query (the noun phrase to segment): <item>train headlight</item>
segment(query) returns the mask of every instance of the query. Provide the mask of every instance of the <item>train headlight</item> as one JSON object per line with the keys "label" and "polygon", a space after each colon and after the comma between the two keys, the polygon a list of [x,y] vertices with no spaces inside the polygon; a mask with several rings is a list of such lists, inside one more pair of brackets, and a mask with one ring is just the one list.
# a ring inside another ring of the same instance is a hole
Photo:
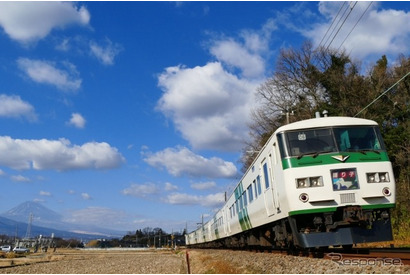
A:
{"label": "train headlight", "polygon": [[376,173],[367,173],[367,182],[369,183],[373,183],[377,181],[375,181],[376,177]]}
{"label": "train headlight", "polygon": [[387,172],[382,172],[384,173],[379,173],[379,178],[380,182],[389,182],[389,177]]}
{"label": "train headlight", "polygon": [[324,186],[323,185],[323,180],[321,176],[317,176],[319,177],[315,177],[301,178],[296,179],[296,182],[297,188],[316,187]]}
{"label": "train headlight", "polygon": [[381,182],[385,183],[386,182],[390,182],[389,177],[389,176],[388,172],[380,172],[376,173],[377,172],[373,173],[367,173],[367,182],[370,183],[376,183]]}
{"label": "train headlight", "polygon": [[301,178],[296,180],[297,182],[297,188],[299,188],[310,187],[309,180],[308,178]]}
{"label": "train headlight", "polygon": [[316,187],[323,186],[323,184],[322,177],[311,177],[310,179],[311,187]]}

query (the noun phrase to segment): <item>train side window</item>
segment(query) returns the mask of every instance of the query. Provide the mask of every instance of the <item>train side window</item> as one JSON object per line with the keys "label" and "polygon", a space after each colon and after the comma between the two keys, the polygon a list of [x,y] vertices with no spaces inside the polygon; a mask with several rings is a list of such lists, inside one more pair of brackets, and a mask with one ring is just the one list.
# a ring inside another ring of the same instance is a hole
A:
{"label": "train side window", "polygon": [[242,196],[244,201],[244,206],[245,208],[248,204],[247,198],[247,194],[246,190],[245,190]]}
{"label": "train side window", "polygon": [[250,204],[253,200],[253,192],[252,185],[250,185],[249,187],[248,185],[247,191],[248,189],[249,201]]}
{"label": "train side window", "polygon": [[258,195],[261,195],[262,192],[261,187],[260,177],[258,174],[257,179],[257,183],[258,191]]}
{"label": "train side window", "polygon": [[254,180],[253,183],[255,194],[255,200],[258,196],[257,187],[256,180]]}
{"label": "train side window", "polygon": [[236,208],[236,213],[239,213],[239,202],[237,201],[235,202]]}
{"label": "train side window", "polygon": [[265,188],[268,189],[269,187],[269,180],[268,175],[269,177],[267,163],[264,163],[263,166],[264,178],[265,184]]}

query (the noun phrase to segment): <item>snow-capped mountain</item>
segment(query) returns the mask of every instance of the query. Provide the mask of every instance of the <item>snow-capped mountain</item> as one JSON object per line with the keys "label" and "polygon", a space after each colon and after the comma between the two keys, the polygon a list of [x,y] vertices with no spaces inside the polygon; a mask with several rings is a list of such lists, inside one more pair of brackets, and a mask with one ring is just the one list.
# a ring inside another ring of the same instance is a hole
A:
{"label": "snow-capped mountain", "polygon": [[[108,237],[122,237],[125,232],[117,231],[96,227],[92,225],[79,225],[63,222],[63,216],[37,202],[29,201],[22,203],[15,207],[1,214],[0,215],[0,231],[6,231],[1,227],[7,227],[7,235],[13,235],[15,230],[11,224],[15,223],[14,227],[18,225],[20,227],[18,235],[24,237],[28,227],[28,225],[31,221],[31,237],[36,235],[35,229],[40,232],[45,230],[50,232],[57,231],[64,231],[65,233],[60,232],[60,234],[68,235],[68,231],[74,235],[80,232],[81,236],[86,234],[90,235]],[[46,233],[38,233],[42,235]]]}
{"label": "snow-capped mountain", "polygon": [[49,209],[37,202],[30,201],[26,201],[11,209],[4,213],[0,214],[0,215],[9,219],[21,222],[28,223],[30,219],[30,215],[32,218],[32,224],[39,226],[50,227],[57,226],[61,226],[62,216],[59,214]]}

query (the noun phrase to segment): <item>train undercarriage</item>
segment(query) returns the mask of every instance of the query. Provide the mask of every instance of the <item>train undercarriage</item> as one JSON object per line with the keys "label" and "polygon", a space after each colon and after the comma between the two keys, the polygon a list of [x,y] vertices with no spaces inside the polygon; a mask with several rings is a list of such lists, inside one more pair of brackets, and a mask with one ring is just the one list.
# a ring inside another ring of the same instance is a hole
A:
{"label": "train undercarriage", "polygon": [[290,250],[296,248],[322,248],[331,246],[336,247],[340,246],[348,248],[355,244],[360,243],[387,241],[392,240],[392,233],[389,209],[364,210],[359,206],[350,206],[348,207],[342,207],[333,212],[316,213],[291,216],[267,225],[262,226],[228,237],[210,242],[193,245],[190,247],[205,248],[260,249],[286,249]]}

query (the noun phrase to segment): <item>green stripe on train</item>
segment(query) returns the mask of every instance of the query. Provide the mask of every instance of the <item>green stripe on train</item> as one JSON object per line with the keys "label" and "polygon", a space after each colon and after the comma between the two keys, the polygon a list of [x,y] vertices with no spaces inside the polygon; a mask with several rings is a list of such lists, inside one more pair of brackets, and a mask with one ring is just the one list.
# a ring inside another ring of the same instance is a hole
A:
{"label": "green stripe on train", "polygon": [[[249,229],[252,228],[251,222],[250,220],[246,206],[242,205],[244,206],[241,210],[239,206],[238,207],[238,217],[241,228],[244,231]],[[234,191],[236,203],[240,204],[239,200],[243,192],[243,185],[241,181],[238,186]]]}
{"label": "green stripe on train", "polygon": [[299,160],[297,157],[282,159],[282,165],[283,169],[314,166],[322,165],[335,164],[339,164],[343,162],[334,158],[339,156],[348,157],[343,163],[373,162],[389,161],[388,157],[387,152],[380,152],[380,154],[370,151],[362,152],[349,152],[330,154],[319,155],[315,157],[314,155],[310,155],[302,156]]}
{"label": "green stripe on train", "polygon": [[[290,216],[305,214],[323,213],[328,212],[335,212],[337,209],[337,207],[329,207],[327,208],[310,209],[302,210],[290,211],[289,213],[289,217]],[[392,208],[396,207],[394,203],[390,203],[389,204],[385,204],[365,205],[361,205],[362,209],[366,210],[375,209]]]}

